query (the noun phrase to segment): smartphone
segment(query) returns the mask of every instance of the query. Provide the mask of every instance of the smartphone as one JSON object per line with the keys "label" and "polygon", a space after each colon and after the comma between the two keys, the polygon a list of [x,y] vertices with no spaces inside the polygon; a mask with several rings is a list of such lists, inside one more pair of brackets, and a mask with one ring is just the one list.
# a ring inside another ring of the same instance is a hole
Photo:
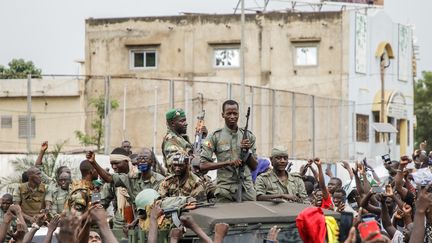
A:
{"label": "smartphone", "polygon": [[374,232],[378,232],[378,233],[373,239],[381,238],[380,230],[378,225],[376,221],[374,220],[366,222],[364,222],[360,223],[358,226],[359,233],[362,240],[366,239],[370,234]]}
{"label": "smartphone", "polygon": [[93,204],[100,203],[101,199],[101,193],[97,192],[93,192],[95,193],[92,193],[91,199],[91,203]]}
{"label": "smartphone", "polygon": [[385,161],[383,162],[387,164],[391,164],[391,162],[390,155],[388,154],[384,154],[386,155],[382,155],[381,158]]}

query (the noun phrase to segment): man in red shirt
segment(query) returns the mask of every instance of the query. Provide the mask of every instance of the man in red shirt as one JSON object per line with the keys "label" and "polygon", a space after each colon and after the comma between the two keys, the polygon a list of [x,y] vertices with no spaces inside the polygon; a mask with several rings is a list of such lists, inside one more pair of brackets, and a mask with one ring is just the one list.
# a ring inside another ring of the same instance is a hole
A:
{"label": "man in red shirt", "polygon": [[315,157],[314,162],[318,169],[318,176],[319,188],[314,190],[313,194],[314,198],[314,200],[313,204],[318,207],[320,207],[324,209],[328,209],[333,210],[333,204],[331,198],[331,196],[325,184],[324,177],[324,175],[322,167],[322,163],[320,159]]}

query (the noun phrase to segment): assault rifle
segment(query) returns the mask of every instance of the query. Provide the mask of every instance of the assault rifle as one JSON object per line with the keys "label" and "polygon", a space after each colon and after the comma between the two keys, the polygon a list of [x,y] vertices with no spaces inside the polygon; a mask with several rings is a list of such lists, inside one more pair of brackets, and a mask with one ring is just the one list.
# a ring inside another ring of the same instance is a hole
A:
{"label": "assault rifle", "polygon": [[[243,202],[242,201],[242,194],[244,179],[245,179],[244,172],[244,167],[251,155],[251,153],[249,149],[242,148],[241,150],[240,157],[241,161],[242,159],[242,164],[239,168],[238,178],[239,180],[236,201],[239,203]],[[242,140],[248,139],[247,133],[248,129],[248,125],[250,113],[250,108],[249,106],[247,111],[246,118],[246,124],[245,126]]]}
{"label": "assault rifle", "polygon": [[200,155],[203,137],[202,129],[201,129],[204,125],[205,110],[202,110],[201,114],[198,115],[197,118],[198,119],[196,127],[195,138],[193,150],[193,158],[191,162],[191,164],[194,170],[199,170],[200,159]]}
{"label": "assault rifle", "polygon": [[180,227],[181,223],[180,219],[179,218],[182,213],[185,212],[199,208],[206,207],[210,207],[215,205],[215,203],[199,202],[191,202],[184,205],[177,207],[162,209],[165,216],[171,216],[173,223],[177,226],[175,227]]}

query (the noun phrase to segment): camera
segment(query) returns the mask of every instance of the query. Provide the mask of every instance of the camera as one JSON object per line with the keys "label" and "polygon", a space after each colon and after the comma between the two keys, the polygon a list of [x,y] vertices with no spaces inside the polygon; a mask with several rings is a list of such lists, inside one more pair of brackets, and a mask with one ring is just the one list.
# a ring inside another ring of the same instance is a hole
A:
{"label": "camera", "polygon": [[386,155],[382,155],[381,158],[383,159],[384,163],[388,164],[392,164],[391,163],[390,155],[388,154],[384,154]]}

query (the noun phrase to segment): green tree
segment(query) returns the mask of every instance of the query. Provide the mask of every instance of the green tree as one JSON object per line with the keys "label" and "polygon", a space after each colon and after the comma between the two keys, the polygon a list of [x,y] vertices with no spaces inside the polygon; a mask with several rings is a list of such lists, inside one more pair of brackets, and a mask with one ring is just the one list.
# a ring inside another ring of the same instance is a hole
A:
{"label": "green tree", "polygon": [[27,78],[27,75],[30,74],[35,78],[40,78],[42,73],[41,69],[37,68],[32,61],[26,61],[23,59],[12,59],[8,64],[9,67],[7,68],[3,66],[0,66],[0,78],[5,79],[22,79]]}
{"label": "green tree", "polygon": [[427,139],[428,143],[428,149],[432,143],[432,71],[423,71],[422,74],[422,79],[419,79],[415,85],[414,94],[414,111],[416,116],[415,139],[415,147],[418,147],[420,143]]}
{"label": "green tree", "polygon": [[[90,100],[89,104],[95,108],[96,108],[97,118],[91,122],[91,130],[92,128],[91,134],[87,134],[81,131],[75,131],[75,135],[83,146],[96,145],[98,151],[100,151],[101,146],[103,141],[104,131],[104,122],[105,100],[104,95],[101,95],[98,97]],[[119,107],[119,104],[117,100],[111,100],[111,112]]]}

